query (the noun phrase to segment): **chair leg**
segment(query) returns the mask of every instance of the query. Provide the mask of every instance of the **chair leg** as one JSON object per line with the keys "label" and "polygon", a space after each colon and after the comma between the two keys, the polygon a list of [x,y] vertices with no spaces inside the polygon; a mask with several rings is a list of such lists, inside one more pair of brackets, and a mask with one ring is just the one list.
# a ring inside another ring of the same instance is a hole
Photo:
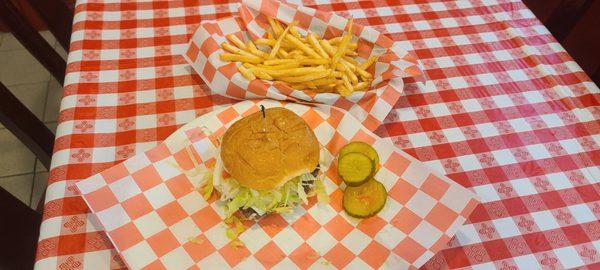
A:
{"label": "chair leg", "polygon": [[68,7],[66,3],[62,0],[56,0],[52,1],[46,0],[28,0],[30,6],[34,8],[64,49],[69,52],[69,45],[72,29],[73,12]]}
{"label": "chair leg", "polygon": [[0,122],[33,152],[44,166],[49,169],[54,143],[54,134],[25,106],[0,82]]}
{"label": "chair leg", "polygon": [[66,63],[64,60],[45,40],[29,23],[26,18],[19,13],[19,11],[10,0],[0,0],[0,20],[10,29],[13,34],[19,41],[62,85],[64,82]]}
{"label": "chair leg", "polygon": [[30,208],[4,189],[0,187],[0,237],[3,241],[0,241],[0,269],[33,269],[41,221],[41,215]]}

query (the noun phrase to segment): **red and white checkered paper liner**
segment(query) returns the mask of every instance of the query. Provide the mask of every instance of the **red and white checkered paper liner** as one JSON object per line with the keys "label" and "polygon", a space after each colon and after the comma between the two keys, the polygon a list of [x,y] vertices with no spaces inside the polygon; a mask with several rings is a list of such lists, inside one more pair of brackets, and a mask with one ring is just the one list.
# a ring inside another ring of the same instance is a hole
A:
{"label": "red and white checkered paper liner", "polygon": [[[279,267],[286,269],[332,265],[338,268],[349,267],[354,269],[383,268],[403,269],[421,266],[449,241],[478,203],[473,193],[445,177],[437,175],[420,162],[397,149],[391,140],[379,138],[362,126],[354,117],[335,107],[310,107],[298,104],[266,100],[240,102],[231,107],[206,114],[187,124],[154,148],[76,184],[89,207],[101,223],[114,245],[131,269],[184,269],[194,266],[210,269],[233,267],[252,269]],[[315,132],[320,143],[324,146],[321,155],[324,183],[330,199],[330,204],[317,204],[314,199],[307,205],[295,208],[293,213],[269,215],[256,223],[248,222],[249,229],[240,236],[246,247],[236,248],[230,245],[223,222],[223,205],[216,200],[216,195],[207,202],[196,189],[203,174],[190,178],[179,169],[189,170],[194,168],[188,153],[194,153],[204,169],[213,165],[217,151],[213,137],[204,134],[219,134],[241,117],[257,111],[260,104],[270,107],[283,106],[300,115]],[[353,140],[367,141],[379,152],[382,166],[375,177],[387,187],[389,197],[383,210],[375,216],[362,221],[348,216],[343,211],[341,181],[337,174],[334,158],[341,147]]]}
{"label": "red and white checkered paper liner", "polygon": [[311,91],[294,90],[285,84],[256,79],[248,82],[238,71],[238,67],[242,63],[221,61],[219,55],[225,52],[220,45],[230,33],[236,35],[243,40],[254,39],[265,36],[268,26],[267,17],[273,17],[285,23],[289,23],[295,20],[299,22],[299,31],[305,34],[307,29],[326,38],[341,36],[348,20],[331,12],[318,11],[307,7],[281,3],[275,0],[245,0],[238,10],[239,17],[230,17],[218,20],[202,22],[191,39],[187,50],[184,56],[189,63],[215,93],[238,99],[268,98],[278,100],[290,100],[299,102],[322,103],[342,108],[350,112],[372,131],[378,127],[389,113],[401,94],[404,85],[402,78],[421,75],[416,59],[412,54],[394,45],[392,40],[370,27],[355,24],[353,28],[354,40],[358,42],[357,52],[363,60],[373,55],[380,55],[377,63],[370,68],[374,75],[373,87],[367,91],[358,91],[346,97],[333,93],[318,93]]}

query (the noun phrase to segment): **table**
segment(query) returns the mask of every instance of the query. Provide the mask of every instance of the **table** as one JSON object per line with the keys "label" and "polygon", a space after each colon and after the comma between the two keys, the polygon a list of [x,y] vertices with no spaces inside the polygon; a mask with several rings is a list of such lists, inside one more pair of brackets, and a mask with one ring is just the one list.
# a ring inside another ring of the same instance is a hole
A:
{"label": "table", "polygon": [[[377,133],[392,138],[400,148],[477,193],[482,201],[458,234],[424,268],[524,269],[585,267],[592,269],[600,267],[600,185],[600,91],[520,0],[436,2],[376,0],[372,1],[305,4],[312,7],[354,17],[357,23],[371,25],[417,55],[427,75],[426,83],[407,81],[405,92]],[[74,188],[74,183],[154,146],[183,124],[206,112],[235,101],[211,94],[180,56],[199,21],[229,16],[238,9],[236,2],[162,1],[117,2],[79,0],[76,6],[68,67],[37,255],[36,269],[124,269],[124,264]]]}

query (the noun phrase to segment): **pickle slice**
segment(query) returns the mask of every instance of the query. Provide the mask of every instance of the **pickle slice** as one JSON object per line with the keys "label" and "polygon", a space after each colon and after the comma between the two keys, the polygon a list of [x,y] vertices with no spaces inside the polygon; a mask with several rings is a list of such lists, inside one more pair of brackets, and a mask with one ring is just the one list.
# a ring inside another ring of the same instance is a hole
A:
{"label": "pickle slice", "polygon": [[349,186],[356,186],[361,184],[367,181],[372,175],[374,169],[371,159],[367,156],[361,153],[349,153],[340,157],[338,161],[338,173],[345,183]]}
{"label": "pickle slice", "polygon": [[379,168],[379,158],[378,154],[374,148],[368,144],[364,142],[358,141],[353,141],[348,144],[341,149],[339,153],[339,157],[341,157],[349,153],[358,152],[356,153],[361,153],[365,155],[370,158],[375,166],[375,172],[377,172]]}
{"label": "pickle slice", "polygon": [[383,209],[387,199],[387,192],[383,184],[374,179],[371,179],[364,184],[355,187],[351,186],[346,187],[343,198],[343,209],[351,216],[359,218],[364,218],[372,216],[376,214]]}

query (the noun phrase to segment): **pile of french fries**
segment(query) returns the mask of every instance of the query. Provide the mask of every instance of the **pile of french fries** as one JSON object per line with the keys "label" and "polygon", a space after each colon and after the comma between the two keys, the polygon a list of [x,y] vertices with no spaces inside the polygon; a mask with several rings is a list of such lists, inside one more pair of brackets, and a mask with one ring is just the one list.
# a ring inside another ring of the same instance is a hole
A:
{"label": "pile of french fries", "polygon": [[346,33],[342,36],[329,39],[324,39],[313,33],[302,36],[296,28],[297,22],[293,22],[288,25],[283,25],[278,21],[272,18],[268,18],[270,26],[265,37],[244,43],[236,35],[228,35],[227,38],[230,43],[224,42],[220,45],[227,52],[220,55],[223,61],[243,62],[238,69],[243,76],[249,80],[260,79],[285,83],[294,89],[303,90],[309,89],[321,93],[327,92],[332,93],[337,91],[341,96],[347,96],[356,91],[363,91],[369,89],[374,76],[366,70],[377,61],[377,57],[373,56],[361,63],[352,58],[357,56],[357,43],[351,42],[353,21],[351,18],[346,26]]}

